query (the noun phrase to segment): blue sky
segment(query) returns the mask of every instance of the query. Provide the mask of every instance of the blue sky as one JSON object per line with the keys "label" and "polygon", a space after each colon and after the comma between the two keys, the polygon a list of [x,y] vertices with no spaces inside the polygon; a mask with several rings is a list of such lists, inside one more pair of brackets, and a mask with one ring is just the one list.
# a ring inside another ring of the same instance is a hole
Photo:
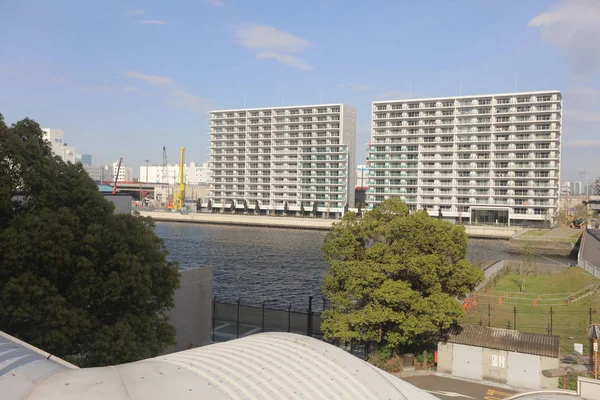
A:
{"label": "blue sky", "polygon": [[357,160],[362,163],[370,133],[370,103],[374,100],[458,95],[462,84],[462,95],[514,91],[517,76],[518,90],[563,90],[565,111],[563,134],[563,179],[579,179],[578,171],[587,170],[600,174],[600,0],[512,0],[497,2],[474,0],[383,1],[337,0],[276,1],[196,0],[192,1],[0,0],[0,111],[9,123],[30,116],[44,126],[64,129],[68,143],[82,153],[92,153],[95,164],[112,162],[122,156],[128,165],[139,166],[147,159],[156,164],[162,161],[162,145],[167,147],[170,162],[177,162],[178,147],[185,146],[188,160],[203,161],[208,160],[207,110],[218,108],[255,107],[282,105],[305,104],[324,102],[342,102],[355,106],[358,113]]}

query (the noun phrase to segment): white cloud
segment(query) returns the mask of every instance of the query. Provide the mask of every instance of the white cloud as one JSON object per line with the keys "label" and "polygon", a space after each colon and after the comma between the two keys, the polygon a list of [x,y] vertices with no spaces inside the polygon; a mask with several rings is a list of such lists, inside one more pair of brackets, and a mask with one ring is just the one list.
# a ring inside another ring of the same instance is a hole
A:
{"label": "white cloud", "polygon": [[224,1],[218,0],[204,0],[204,2],[211,5],[215,7],[222,7],[225,5]]}
{"label": "white cloud", "polygon": [[561,0],[552,10],[542,13],[530,20],[528,26],[541,29],[542,39],[561,50],[577,75],[583,75],[600,71],[600,0]]}
{"label": "white cloud", "polygon": [[[127,71],[124,75],[128,77],[144,81],[154,86],[157,86],[165,89],[166,101],[170,104],[182,109],[198,112],[207,112],[211,107],[210,102],[198,96],[192,94],[183,88],[176,84],[174,79],[164,76],[152,75],[136,71]],[[122,88],[126,91],[136,91],[138,88],[134,86],[125,86]]]}
{"label": "white cloud", "polygon": [[289,33],[267,25],[247,24],[236,27],[235,35],[235,39],[238,44],[256,53],[257,59],[274,59],[283,64],[306,70],[313,69],[310,65],[298,57],[289,53],[299,53],[304,51],[312,45],[308,40],[293,35]]}
{"label": "white cloud", "polygon": [[290,54],[281,54],[269,51],[265,51],[257,54],[256,57],[258,59],[267,59],[271,58],[276,60],[285,65],[295,67],[300,69],[309,70],[314,69],[309,65],[305,61],[294,56]]}
{"label": "white cloud", "polygon": [[133,9],[135,10],[131,10],[130,9],[129,14],[136,15],[141,15],[145,13],[146,12],[142,9]]}
{"label": "white cloud", "polygon": [[66,81],[66,79],[64,78],[58,78],[54,77],[50,79],[51,82],[58,85],[63,85]]}
{"label": "white cloud", "polygon": [[169,86],[173,84],[174,80],[168,77],[155,75],[151,75],[136,71],[129,71],[124,74],[128,77],[136,79],[145,81],[155,86]]}
{"label": "white cloud", "polygon": [[183,109],[196,112],[207,112],[212,108],[211,104],[204,99],[198,96],[191,94],[184,90],[180,89],[176,89],[170,92],[171,98],[167,101],[171,104]]}
{"label": "white cloud", "polygon": [[577,140],[567,141],[562,144],[566,147],[600,147],[600,140],[595,140],[591,139],[593,140]]}
{"label": "white cloud", "polygon": [[168,22],[164,20],[143,20],[138,22],[138,23],[143,24],[160,25],[164,25],[168,24]]}

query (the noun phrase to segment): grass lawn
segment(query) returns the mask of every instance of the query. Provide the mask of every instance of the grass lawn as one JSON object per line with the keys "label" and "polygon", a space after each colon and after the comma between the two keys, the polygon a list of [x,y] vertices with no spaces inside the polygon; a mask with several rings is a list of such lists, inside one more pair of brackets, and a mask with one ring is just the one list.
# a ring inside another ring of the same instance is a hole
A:
{"label": "grass lawn", "polygon": [[530,230],[526,232],[521,236],[543,236],[548,232],[550,232],[547,230]]}
{"label": "grass lawn", "polygon": [[[520,291],[522,277],[518,274],[512,273],[504,277],[494,287],[486,287],[476,294],[477,306],[467,312],[465,322],[470,323],[488,325],[488,318],[493,327],[507,328],[510,321],[510,329],[514,328],[514,311],[516,307],[517,329],[524,332],[533,332],[547,334],[550,323],[550,311],[552,307],[552,334],[561,336],[561,352],[566,353],[573,353],[573,343],[584,343],[584,351],[589,352],[589,341],[586,330],[589,324],[589,308],[593,309],[592,322],[600,322],[600,291],[568,305],[565,298],[591,284],[600,282],[578,267],[573,267],[553,276],[525,276],[525,292]],[[535,299],[538,307],[532,306]],[[501,296],[503,304],[499,304]]]}

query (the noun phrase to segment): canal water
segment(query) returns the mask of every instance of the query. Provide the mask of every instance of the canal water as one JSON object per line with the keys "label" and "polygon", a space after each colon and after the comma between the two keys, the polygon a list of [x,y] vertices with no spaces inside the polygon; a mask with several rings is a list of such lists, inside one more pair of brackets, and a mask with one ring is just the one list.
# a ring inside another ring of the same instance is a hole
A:
{"label": "canal water", "polygon": [[[210,265],[213,269],[213,294],[222,301],[234,302],[240,299],[243,304],[259,305],[266,301],[267,306],[282,308],[291,304],[294,309],[300,310],[305,309],[308,302],[308,296],[314,296],[317,310],[323,302],[320,287],[322,278],[328,267],[322,256],[321,247],[327,232],[287,229],[283,229],[157,222],[155,229],[156,234],[163,239],[171,260],[178,261],[181,269],[188,269],[200,265]],[[472,239],[468,243],[467,258],[474,263],[488,260],[511,259],[518,259],[519,255],[508,253],[508,241],[500,240]],[[549,262],[567,263],[569,259],[557,257],[545,258],[539,262]]]}

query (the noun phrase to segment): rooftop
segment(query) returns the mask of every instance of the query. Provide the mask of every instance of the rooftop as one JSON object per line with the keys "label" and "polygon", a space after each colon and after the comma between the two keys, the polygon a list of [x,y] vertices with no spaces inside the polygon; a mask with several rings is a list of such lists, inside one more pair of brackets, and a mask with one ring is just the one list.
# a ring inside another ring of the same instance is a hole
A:
{"label": "rooftop", "polygon": [[560,341],[560,337],[534,333],[529,333],[512,330],[472,325],[462,325],[448,335],[447,342],[472,346],[537,355],[555,358],[559,358]]}
{"label": "rooftop", "polygon": [[484,94],[452,96],[439,97],[425,98],[414,98],[391,100],[381,100],[373,101],[373,104],[384,104],[398,102],[412,102],[427,101],[436,100],[459,99],[475,99],[485,97],[505,97],[523,95],[553,94],[558,94],[562,93],[558,90],[548,90],[546,91],[516,92],[512,92],[492,94]]}

